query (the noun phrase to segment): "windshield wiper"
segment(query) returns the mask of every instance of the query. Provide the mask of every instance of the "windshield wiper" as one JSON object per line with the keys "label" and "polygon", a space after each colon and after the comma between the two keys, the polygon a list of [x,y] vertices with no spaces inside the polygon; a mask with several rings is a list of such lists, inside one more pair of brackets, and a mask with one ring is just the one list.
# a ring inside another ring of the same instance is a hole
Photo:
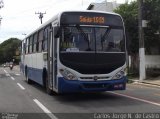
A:
{"label": "windshield wiper", "polygon": [[85,41],[88,43],[88,47],[87,50],[91,50],[89,41],[88,36],[89,35],[85,33],[80,26],[81,25],[76,25],[77,30],[81,32],[80,33],[84,36]]}
{"label": "windshield wiper", "polygon": [[104,34],[105,35],[101,36],[101,45],[103,51],[103,43],[105,40],[105,38],[107,38],[111,30],[110,26],[109,29],[108,27]]}
{"label": "windshield wiper", "polygon": [[107,38],[111,30],[110,26],[105,32],[103,36],[101,38],[101,42],[104,42],[105,40],[105,38]]}

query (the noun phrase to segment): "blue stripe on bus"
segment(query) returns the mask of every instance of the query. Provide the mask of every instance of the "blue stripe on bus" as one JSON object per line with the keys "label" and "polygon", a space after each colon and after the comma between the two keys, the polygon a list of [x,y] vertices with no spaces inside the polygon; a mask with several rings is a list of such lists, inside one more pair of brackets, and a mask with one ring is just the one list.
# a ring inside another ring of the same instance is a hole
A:
{"label": "blue stripe on bus", "polygon": [[27,67],[27,71],[29,79],[30,79],[36,82],[41,85],[43,85],[43,79],[42,75],[43,71],[42,69],[38,69],[29,67]]}
{"label": "blue stripe on bus", "polygon": [[58,80],[58,92],[61,93],[65,93],[80,92],[86,92],[101,91],[106,91],[121,90],[125,90],[126,88],[126,83],[127,79],[128,78],[124,77],[118,80],[114,80],[98,81],[81,81],[75,80],[77,81],[71,81],[67,80],[62,77],[61,76]]}
{"label": "blue stripe on bus", "polygon": [[[58,80],[58,92],[61,93],[65,93],[82,92],[86,92],[103,91],[108,91],[121,90],[125,90],[126,88],[127,77],[124,77],[120,79],[116,80],[97,81],[82,81],[76,80],[72,81],[64,79],[63,77],[59,77]],[[43,71],[42,69],[38,69],[29,67],[27,67],[27,72],[29,73],[27,73],[29,78],[34,81],[41,85],[43,85],[43,79],[42,75]],[[24,69],[24,66],[22,66],[22,69]]]}

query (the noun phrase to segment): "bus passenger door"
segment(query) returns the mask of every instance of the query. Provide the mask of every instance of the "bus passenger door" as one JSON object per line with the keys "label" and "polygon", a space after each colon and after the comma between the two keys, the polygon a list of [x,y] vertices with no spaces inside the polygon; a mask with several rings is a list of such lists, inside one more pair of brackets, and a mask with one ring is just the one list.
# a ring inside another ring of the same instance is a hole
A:
{"label": "bus passenger door", "polygon": [[[53,31],[53,47],[52,53],[53,51],[52,55],[53,53],[53,66],[52,64],[53,70],[53,89],[57,90],[57,40],[54,36],[55,35]],[[54,27],[53,30],[55,30]]]}
{"label": "bus passenger door", "polygon": [[56,43],[53,36],[54,36],[53,33],[53,31],[49,32],[49,44],[48,47],[49,45],[48,59],[49,57],[48,66],[49,81],[50,83],[49,84],[51,89],[55,91],[57,87],[56,82],[57,82],[56,79],[57,79],[56,76],[56,70],[57,66],[56,59],[56,46],[55,48],[56,44]]}
{"label": "bus passenger door", "polygon": [[48,50],[48,76],[49,88],[52,89],[53,89],[53,66],[52,68],[53,60],[53,55],[52,51],[53,47],[53,36],[52,38],[53,34],[52,36],[53,32],[51,30],[49,33],[49,38],[48,47],[49,45]]}

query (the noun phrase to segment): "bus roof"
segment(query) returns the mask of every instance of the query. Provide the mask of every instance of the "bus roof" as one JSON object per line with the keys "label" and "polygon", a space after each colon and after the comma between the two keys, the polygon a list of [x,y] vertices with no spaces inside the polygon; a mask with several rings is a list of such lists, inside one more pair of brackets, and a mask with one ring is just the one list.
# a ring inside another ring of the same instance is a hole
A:
{"label": "bus roof", "polygon": [[24,39],[25,39],[31,35],[35,33],[47,25],[51,23],[56,20],[59,21],[60,16],[64,13],[66,12],[70,12],[75,13],[73,12],[77,13],[76,12],[91,13],[100,13],[114,15],[122,17],[119,15],[119,14],[111,12],[107,12],[94,10],[80,10],[82,11],[78,10],[74,10],[76,11],[63,11],[55,15],[50,19],[46,22],[44,23],[35,30],[27,35]]}

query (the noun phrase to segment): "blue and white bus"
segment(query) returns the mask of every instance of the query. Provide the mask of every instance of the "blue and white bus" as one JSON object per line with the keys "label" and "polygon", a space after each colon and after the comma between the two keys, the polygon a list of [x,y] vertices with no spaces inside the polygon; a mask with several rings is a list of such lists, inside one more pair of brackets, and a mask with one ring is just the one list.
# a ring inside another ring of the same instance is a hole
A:
{"label": "blue and white bus", "polygon": [[104,91],[125,90],[127,80],[125,71],[126,69],[126,42],[124,24],[122,19],[120,15],[113,13],[102,12],[96,11],[65,11],[58,14],[57,15],[27,36],[22,42],[21,69],[25,76],[28,83],[36,82],[46,88],[47,93],[55,92],[58,93],[83,92]]}

